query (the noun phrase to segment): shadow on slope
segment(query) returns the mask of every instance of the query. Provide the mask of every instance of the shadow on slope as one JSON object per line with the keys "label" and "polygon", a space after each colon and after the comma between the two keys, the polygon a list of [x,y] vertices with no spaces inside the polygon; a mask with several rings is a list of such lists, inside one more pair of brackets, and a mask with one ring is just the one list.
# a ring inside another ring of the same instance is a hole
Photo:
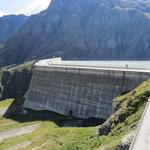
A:
{"label": "shadow on slope", "polygon": [[102,124],[105,120],[97,118],[87,118],[89,119],[78,118],[71,116],[66,116],[58,114],[54,112],[48,111],[38,111],[27,109],[23,110],[22,107],[24,100],[20,99],[15,99],[8,108],[4,115],[5,118],[11,119],[21,123],[37,121],[50,121],[54,122],[60,127],[85,127],[96,126]]}

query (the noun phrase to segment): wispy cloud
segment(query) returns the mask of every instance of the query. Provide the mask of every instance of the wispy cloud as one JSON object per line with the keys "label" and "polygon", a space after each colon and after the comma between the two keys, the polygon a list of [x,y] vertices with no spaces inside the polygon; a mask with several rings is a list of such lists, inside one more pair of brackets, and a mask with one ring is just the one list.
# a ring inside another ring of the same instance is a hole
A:
{"label": "wispy cloud", "polygon": [[1,11],[0,12],[0,17],[1,17],[5,15],[7,15],[7,14]]}
{"label": "wispy cloud", "polygon": [[47,8],[51,1],[52,0],[33,0],[33,2],[28,6],[24,9],[19,11],[18,14],[23,14],[28,15],[35,14]]}

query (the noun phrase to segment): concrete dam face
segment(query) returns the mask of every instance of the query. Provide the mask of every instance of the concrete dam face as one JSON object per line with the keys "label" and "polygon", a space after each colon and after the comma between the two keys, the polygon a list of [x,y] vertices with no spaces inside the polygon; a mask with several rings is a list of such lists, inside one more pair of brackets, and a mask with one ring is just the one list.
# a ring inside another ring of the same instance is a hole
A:
{"label": "concrete dam face", "polygon": [[59,57],[54,59],[46,60],[42,60],[36,63],[34,66],[32,78],[29,88],[25,96],[25,100],[24,107],[35,110],[48,110],[56,112],[63,115],[69,115],[71,114],[76,117],[83,118],[95,117],[96,118],[106,119],[110,116],[112,112],[113,98],[119,94],[123,92],[131,90],[144,80],[148,79],[150,75],[148,69],[136,69],[120,68],[104,67],[89,65],[82,65],[68,64],[67,62],[63,62]]}

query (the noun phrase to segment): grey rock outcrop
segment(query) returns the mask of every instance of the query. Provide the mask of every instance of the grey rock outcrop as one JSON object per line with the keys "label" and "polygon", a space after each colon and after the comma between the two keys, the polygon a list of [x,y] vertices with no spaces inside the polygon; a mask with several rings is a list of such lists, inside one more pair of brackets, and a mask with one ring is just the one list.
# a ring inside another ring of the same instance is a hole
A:
{"label": "grey rock outcrop", "polygon": [[8,71],[3,71],[2,74],[1,80],[1,84],[0,99],[5,99],[10,98],[21,99],[24,95],[28,88],[30,83],[31,75],[32,74],[30,70],[26,69],[21,69],[23,70],[16,70],[12,72]]}
{"label": "grey rock outcrop", "polygon": [[119,145],[117,145],[116,150],[129,150],[131,144],[133,140],[135,135],[135,131],[130,132],[128,135],[127,135],[124,137],[123,138]]}
{"label": "grey rock outcrop", "polygon": [[24,62],[25,60],[29,60],[37,58],[44,57],[60,56],[64,59],[118,59],[143,60],[150,59],[150,44],[149,40],[150,34],[150,2],[143,0],[82,0],[52,0],[50,5],[48,9],[36,15],[31,16],[28,21],[22,27],[11,39],[7,41],[6,45],[0,53],[0,65],[18,64]]}

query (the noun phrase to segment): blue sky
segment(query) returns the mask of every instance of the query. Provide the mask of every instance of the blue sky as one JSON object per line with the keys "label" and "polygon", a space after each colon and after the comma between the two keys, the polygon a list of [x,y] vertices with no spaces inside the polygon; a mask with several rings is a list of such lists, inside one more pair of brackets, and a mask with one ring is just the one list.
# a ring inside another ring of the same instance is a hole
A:
{"label": "blue sky", "polygon": [[46,9],[50,3],[51,0],[0,0],[0,16],[11,14],[22,14],[29,15],[37,13],[41,11],[42,10]]}

